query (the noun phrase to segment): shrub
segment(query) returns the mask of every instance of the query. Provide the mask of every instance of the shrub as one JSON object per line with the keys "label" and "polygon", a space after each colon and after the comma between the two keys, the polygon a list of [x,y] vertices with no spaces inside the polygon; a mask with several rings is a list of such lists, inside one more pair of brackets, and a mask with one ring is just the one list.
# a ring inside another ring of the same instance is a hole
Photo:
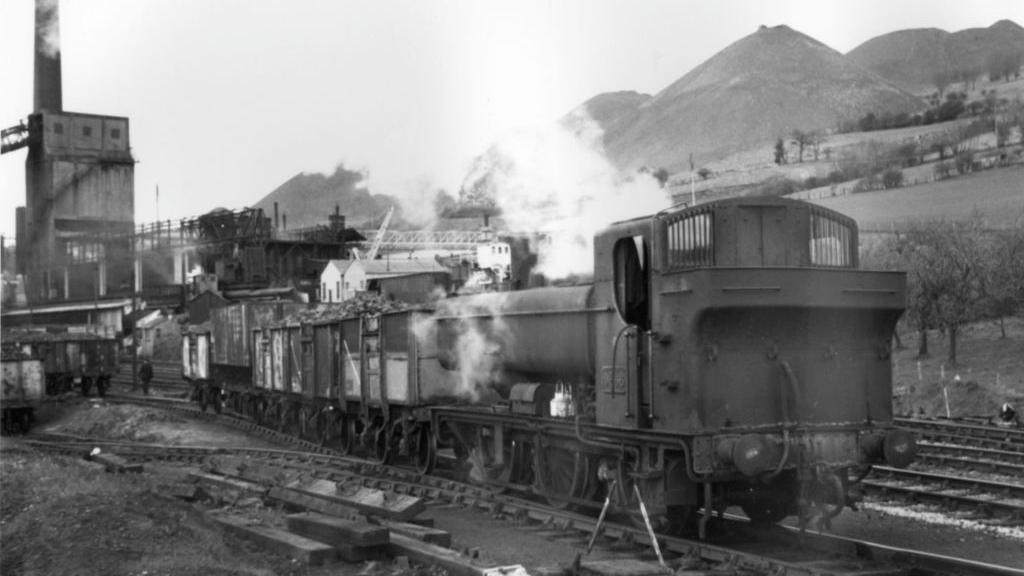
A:
{"label": "shrub", "polygon": [[882,181],[884,188],[888,189],[900,187],[903,183],[903,172],[898,168],[888,168],[882,175]]}
{"label": "shrub", "polygon": [[941,161],[936,163],[933,170],[935,179],[940,180],[950,177],[954,169],[954,164],[950,161]]}
{"label": "shrub", "polygon": [[955,163],[955,167],[958,174],[966,174],[970,172],[974,169],[974,157],[972,152],[962,152],[956,156]]}

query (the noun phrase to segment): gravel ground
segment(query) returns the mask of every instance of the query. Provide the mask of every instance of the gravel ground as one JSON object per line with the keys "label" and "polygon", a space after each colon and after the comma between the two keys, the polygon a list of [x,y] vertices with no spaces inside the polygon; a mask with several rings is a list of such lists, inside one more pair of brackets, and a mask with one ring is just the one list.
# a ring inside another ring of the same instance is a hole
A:
{"label": "gravel ground", "polygon": [[[3,473],[4,514],[0,526],[5,544],[0,563],[8,565],[12,530],[22,529],[16,540],[19,563],[41,561],[32,551],[53,537],[70,544],[57,550],[57,566],[73,567],[80,556],[94,563],[83,574],[102,574],[110,565],[88,552],[90,546],[110,546],[117,542],[130,553],[132,566],[145,567],[148,559],[167,570],[172,559],[160,554],[160,542],[186,547],[214,541],[218,544],[209,551],[209,561],[179,573],[201,573],[204,566],[222,574],[261,574],[278,571],[295,574],[321,574],[271,560],[259,551],[221,536],[187,505],[154,493],[153,484],[169,482],[155,467],[140,477],[82,473],[77,463],[62,474],[86,477],[88,488],[99,495],[61,500],[68,487],[55,479],[68,464],[48,462],[41,468],[47,481],[26,485],[11,481],[27,465],[5,453]],[[1024,536],[1020,529],[1008,530],[924,508],[867,503],[861,512],[844,512],[832,523],[835,534],[1014,567],[1024,567]],[[97,403],[81,403],[43,415],[40,428],[48,431],[169,444],[232,446],[273,446],[265,441],[214,423],[195,422],[151,408]],[[499,520],[482,511],[450,507],[432,507],[426,514],[435,519],[437,527],[452,532],[455,547],[480,549],[481,557],[497,564],[524,564],[528,569],[570,563],[587,543],[580,537],[570,537],[533,527],[513,527],[508,520]],[[391,573],[388,566],[370,565],[345,570],[349,573]],[[167,523],[187,522],[187,527],[171,529]],[[141,574],[141,570],[108,572]]]}
{"label": "gravel ground", "polygon": [[[833,534],[956,557],[1024,569],[1024,533],[1019,529],[1001,532],[990,526],[964,519],[950,519],[949,514],[939,514],[924,508],[912,508],[869,503],[859,512],[846,511],[833,521]],[[523,527],[510,531],[508,521],[494,519],[485,511],[450,507],[429,508],[426,515],[434,518],[437,527],[452,532],[454,546],[458,548],[479,548],[482,556],[500,564],[522,564],[529,569],[556,564],[568,564],[586,547],[586,541],[580,538],[562,537],[554,530],[544,531],[536,527]],[[596,553],[594,559],[615,554]]]}

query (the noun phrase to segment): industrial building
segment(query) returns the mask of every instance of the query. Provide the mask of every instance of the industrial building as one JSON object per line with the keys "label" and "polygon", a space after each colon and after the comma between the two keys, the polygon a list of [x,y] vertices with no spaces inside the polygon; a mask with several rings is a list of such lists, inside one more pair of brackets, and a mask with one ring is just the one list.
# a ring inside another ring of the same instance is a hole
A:
{"label": "industrial building", "polygon": [[134,161],[130,147],[129,119],[125,117],[70,112],[63,110],[58,10],[56,3],[37,2],[35,18],[36,29],[34,59],[34,108],[27,121],[3,131],[3,153],[27,147],[25,207],[18,207],[16,218],[17,272],[23,276],[25,298],[32,305],[126,295],[130,292],[132,276],[130,235],[134,227]]}

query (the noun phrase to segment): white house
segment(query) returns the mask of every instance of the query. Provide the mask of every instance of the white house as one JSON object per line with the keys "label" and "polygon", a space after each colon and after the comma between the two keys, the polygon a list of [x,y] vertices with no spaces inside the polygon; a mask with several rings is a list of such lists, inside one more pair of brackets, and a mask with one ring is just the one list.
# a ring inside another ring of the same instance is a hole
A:
{"label": "white house", "polygon": [[509,276],[511,265],[511,250],[509,243],[494,241],[478,245],[476,249],[477,265],[479,268],[492,270],[496,275],[500,282]]}
{"label": "white house", "polygon": [[331,260],[321,274],[321,302],[339,302],[352,298],[359,292],[367,291],[372,280],[428,273],[447,273],[448,269],[432,259],[392,259],[385,257],[384,259],[366,260]]}
{"label": "white house", "polygon": [[344,299],[342,297],[342,292],[344,285],[344,274],[355,260],[330,260],[321,274],[320,278],[321,282],[320,287],[320,301],[325,302],[339,302]]}

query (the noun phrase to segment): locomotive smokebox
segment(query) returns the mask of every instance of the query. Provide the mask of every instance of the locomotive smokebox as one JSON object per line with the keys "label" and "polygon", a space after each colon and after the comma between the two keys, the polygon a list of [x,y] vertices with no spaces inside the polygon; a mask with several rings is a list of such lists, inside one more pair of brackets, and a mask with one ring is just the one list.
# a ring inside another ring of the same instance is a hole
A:
{"label": "locomotive smokebox", "polygon": [[62,95],[61,58],[59,38],[59,9],[58,0],[36,0],[35,13],[34,90],[34,109],[37,113],[41,111],[58,112],[62,111]]}
{"label": "locomotive smokebox", "polygon": [[501,371],[528,375],[542,381],[594,379],[594,315],[609,310],[593,308],[593,286],[544,288],[517,292],[489,293],[449,299],[439,303],[437,322],[437,343],[439,360],[446,369],[455,370],[478,362],[480,358],[467,358],[466,354],[484,354],[492,356],[494,366]]}

